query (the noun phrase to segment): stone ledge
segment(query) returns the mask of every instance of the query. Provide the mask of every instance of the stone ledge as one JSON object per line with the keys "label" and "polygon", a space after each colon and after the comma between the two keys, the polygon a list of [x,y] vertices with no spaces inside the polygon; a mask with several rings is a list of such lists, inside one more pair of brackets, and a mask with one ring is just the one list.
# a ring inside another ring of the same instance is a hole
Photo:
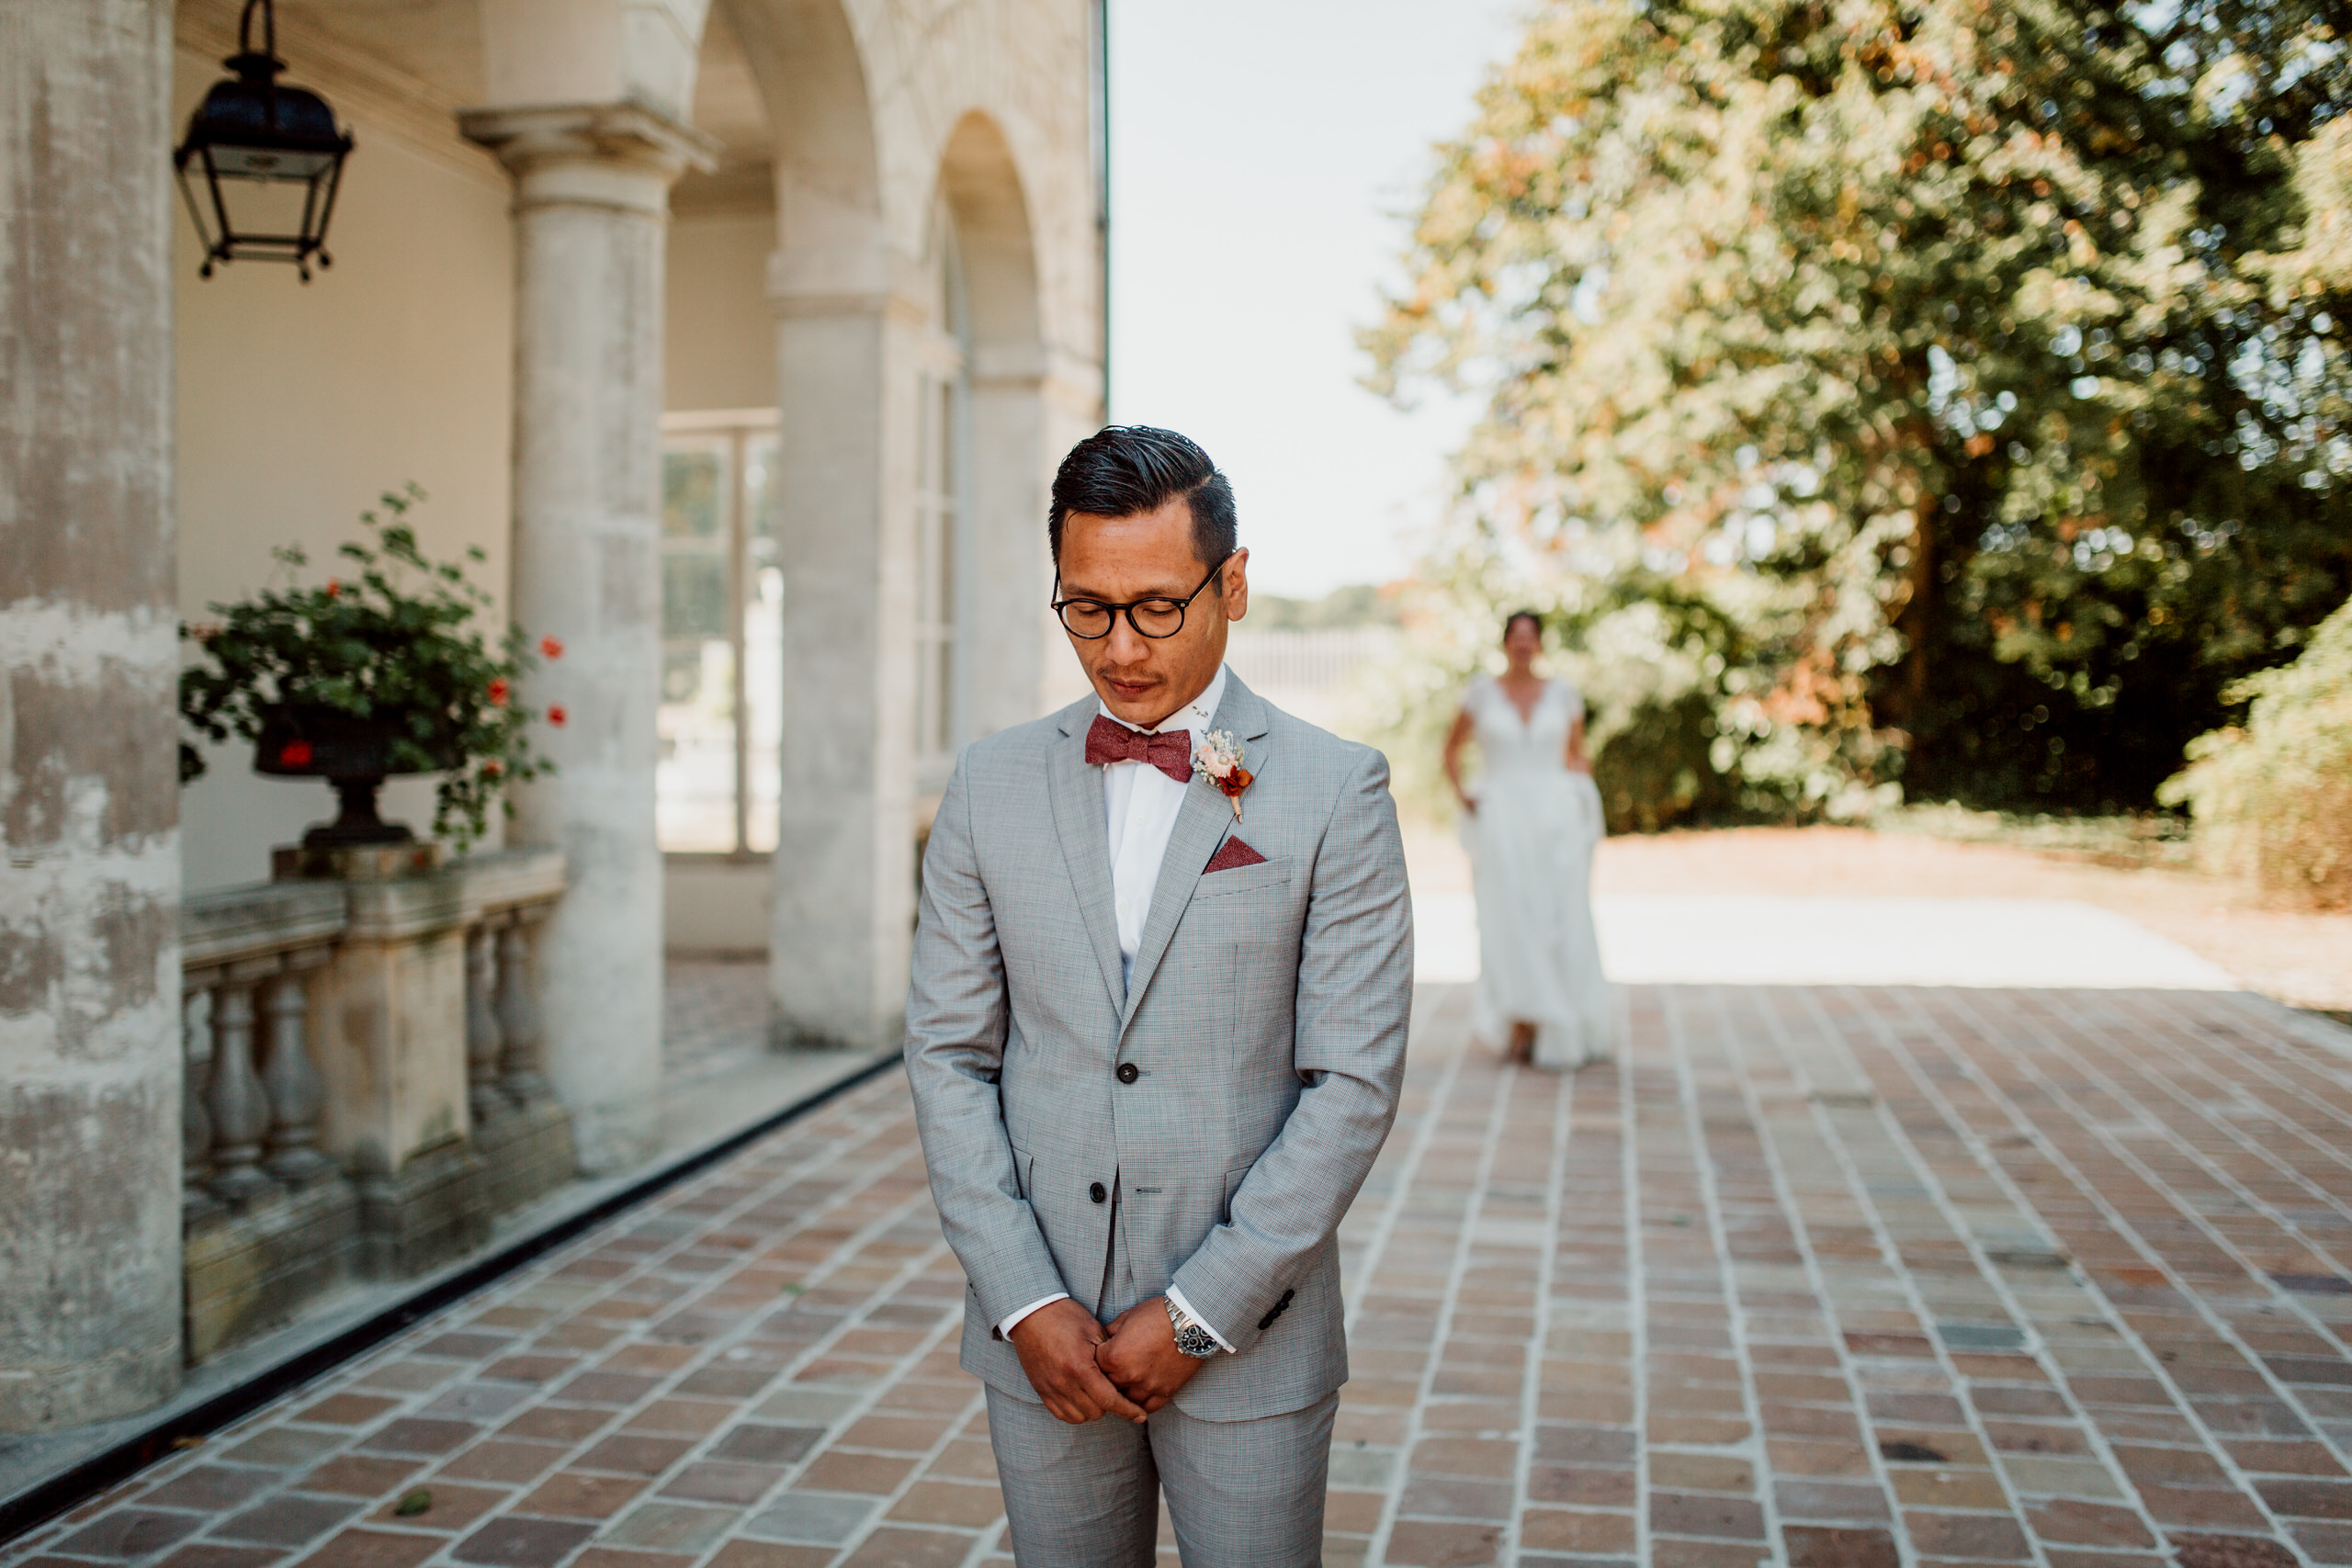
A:
{"label": "stone ledge", "polygon": [[413,875],[342,879],[296,876],[223,888],[188,897],[181,906],[180,929],[183,968],[198,971],[357,935],[379,940],[446,925],[468,923],[525,905],[554,901],[563,895],[567,880],[565,857],[558,849],[528,848],[486,853]]}
{"label": "stone ledge", "polygon": [[526,848],[503,851],[469,858],[450,869],[464,875],[467,906],[469,915],[493,913],[523,904],[555,900],[563,894],[567,882],[567,866],[563,852],[549,848]]}
{"label": "stone ledge", "polygon": [[190,897],[181,905],[180,930],[183,970],[193,972],[221,966],[234,962],[340,940],[350,923],[345,892],[338,884],[284,882],[243,886]]}

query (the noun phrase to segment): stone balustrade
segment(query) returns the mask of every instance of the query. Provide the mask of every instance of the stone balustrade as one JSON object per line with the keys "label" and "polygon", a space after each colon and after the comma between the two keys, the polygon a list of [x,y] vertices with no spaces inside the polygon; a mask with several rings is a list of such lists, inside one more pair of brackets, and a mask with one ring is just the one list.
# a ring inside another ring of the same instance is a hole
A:
{"label": "stone balustrade", "polygon": [[552,1096],[543,1066],[535,935],[564,892],[562,856],[539,851],[485,854],[448,868],[277,881],[190,897],[182,910],[185,1063],[182,1145],[187,1352],[191,1362],[298,1314],[301,1306],[356,1280],[394,1278],[429,1269],[487,1241],[492,1216],[545,1193],[574,1175],[569,1116]]}

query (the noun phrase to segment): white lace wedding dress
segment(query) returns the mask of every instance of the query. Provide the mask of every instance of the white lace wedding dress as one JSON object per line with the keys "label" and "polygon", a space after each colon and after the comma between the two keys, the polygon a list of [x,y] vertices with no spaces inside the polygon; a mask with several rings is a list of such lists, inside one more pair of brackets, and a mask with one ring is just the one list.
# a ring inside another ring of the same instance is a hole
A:
{"label": "white lace wedding dress", "polygon": [[1601,970],[1590,898],[1592,852],[1603,831],[1600,798],[1590,776],[1567,769],[1564,758],[1570,725],[1584,713],[1581,695],[1565,681],[1549,681],[1530,716],[1523,717],[1494,679],[1481,675],[1464,694],[1482,760],[1476,810],[1464,819],[1464,838],[1472,856],[1482,964],[1473,1003],[1473,1032],[1482,1040],[1500,1046],[1519,1020],[1537,1026],[1532,1057],[1537,1066],[1564,1070],[1614,1055],[1618,1025],[1615,998]]}

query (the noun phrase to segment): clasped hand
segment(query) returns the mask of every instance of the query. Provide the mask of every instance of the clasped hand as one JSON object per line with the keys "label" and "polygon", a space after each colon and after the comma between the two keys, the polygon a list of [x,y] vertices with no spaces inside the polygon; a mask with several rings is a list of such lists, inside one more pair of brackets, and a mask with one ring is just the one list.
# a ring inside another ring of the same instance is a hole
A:
{"label": "clasped hand", "polygon": [[1065,1298],[1035,1311],[1014,1326],[1011,1337],[1027,1376],[1050,1413],[1065,1422],[1081,1425],[1106,1414],[1138,1423],[1167,1404],[1199,1369],[1201,1361],[1180,1351],[1160,1297],[1137,1303],[1103,1326],[1073,1300]]}

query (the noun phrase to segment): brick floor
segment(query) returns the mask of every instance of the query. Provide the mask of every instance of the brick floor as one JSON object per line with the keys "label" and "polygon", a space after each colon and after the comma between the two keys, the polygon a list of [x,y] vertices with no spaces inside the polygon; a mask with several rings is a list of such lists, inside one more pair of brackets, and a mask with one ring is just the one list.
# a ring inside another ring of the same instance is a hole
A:
{"label": "brick floor", "polygon": [[665,962],[663,1000],[663,1070],[671,1075],[694,1074],[728,1060],[743,1050],[762,1047],[768,1033],[767,964],[760,962],[671,958]]}
{"label": "brick floor", "polygon": [[[2183,993],[1671,987],[1632,992],[1633,1045],[1623,1062],[1560,1078],[1509,1069],[1464,1047],[1464,991],[1424,988],[1403,1117],[1345,1231],[1355,1368],[1335,1430],[1328,1563],[1655,1563],[1660,1568],[1887,1568],[1947,1561],[2065,1568],[2271,1568],[2352,1562],[2352,1053],[2253,998]],[[18,1544],[9,1562],[237,1565],[571,1564],[579,1568],[802,1568],[1007,1562],[979,1388],[953,1364],[963,1280],[930,1211],[902,1081],[886,1077]]]}

